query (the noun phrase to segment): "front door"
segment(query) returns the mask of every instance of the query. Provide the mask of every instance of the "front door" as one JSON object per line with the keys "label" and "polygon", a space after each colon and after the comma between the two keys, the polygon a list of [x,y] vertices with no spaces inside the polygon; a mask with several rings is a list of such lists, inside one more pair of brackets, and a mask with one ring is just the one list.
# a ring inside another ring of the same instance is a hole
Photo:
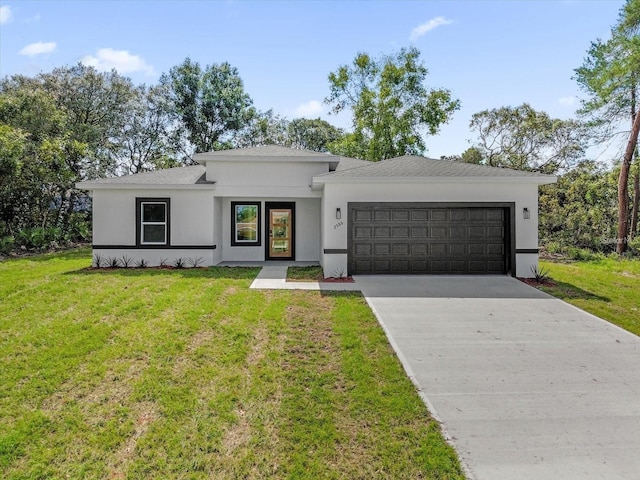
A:
{"label": "front door", "polygon": [[295,215],[295,203],[270,202],[266,202],[266,233],[265,237],[269,240],[266,243],[266,260],[291,260],[295,259],[294,229]]}

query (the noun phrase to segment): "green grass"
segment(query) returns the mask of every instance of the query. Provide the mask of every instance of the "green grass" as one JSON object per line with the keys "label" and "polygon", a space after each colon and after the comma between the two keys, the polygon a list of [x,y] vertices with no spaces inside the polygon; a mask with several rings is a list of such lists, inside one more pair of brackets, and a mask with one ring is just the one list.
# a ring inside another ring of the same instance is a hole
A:
{"label": "green grass", "polygon": [[549,271],[550,275],[556,285],[548,287],[541,287],[542,290],[595,315],[607,320],[635,334],[640,336],[640,259],[621,259],[608,258],[600,260],[564,263],[543,261],[540,265]]}
{"label": "green grass", "polygon": [[430,417],[363,299],[357,293],[325,294],[317,292],[248,290],[257,269],[132,270],[90,270],[90,252],[78,251],[0,262],[0,479],[87,478],[203,478],[310,478],[335,479],[406,478],[463,479],[455,453],[443,440],[438,424]]}
{"label": "green grass", "polygon": [[324,280],[323,270],[321,266],[309,266],[307,267],[288,267],[287,272],[287,280],[294,281],[320,281]]}

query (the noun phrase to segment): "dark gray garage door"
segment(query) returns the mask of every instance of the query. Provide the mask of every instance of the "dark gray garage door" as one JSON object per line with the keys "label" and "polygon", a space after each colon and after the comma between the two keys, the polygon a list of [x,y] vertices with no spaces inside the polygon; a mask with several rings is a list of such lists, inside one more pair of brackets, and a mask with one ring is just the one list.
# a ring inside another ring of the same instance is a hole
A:
{"label": "dark gray garage door", "polygon": [[508,208],[480,206],[449,206],[436,204],[350,203],[349,208],[349,274],[425,273],[430,274],[502,274],[507,272],[508,251]]}

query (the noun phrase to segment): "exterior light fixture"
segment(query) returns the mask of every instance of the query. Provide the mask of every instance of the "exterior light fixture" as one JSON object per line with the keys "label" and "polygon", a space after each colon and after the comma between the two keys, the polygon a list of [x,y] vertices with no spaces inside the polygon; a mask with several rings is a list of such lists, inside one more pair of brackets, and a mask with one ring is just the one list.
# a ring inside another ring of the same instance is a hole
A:
{"label": "exterior light fixture", "polygon": [[336,208],[336,219],[341,219],[341,208],[337,207],[339,208]]}
{"label": "exterior light fixture", "polygon": [[523,219],[530,219],[530,212],[528,208],[526,207],[524,207],[523,210]]}

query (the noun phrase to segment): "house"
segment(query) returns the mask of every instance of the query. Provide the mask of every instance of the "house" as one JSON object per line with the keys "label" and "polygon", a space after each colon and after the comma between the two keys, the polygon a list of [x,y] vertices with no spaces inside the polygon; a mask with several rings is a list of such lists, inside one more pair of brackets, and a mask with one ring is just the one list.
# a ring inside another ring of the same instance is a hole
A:
{"label": "house", "polygon": [[82,182],[77,187],[91,191],[93,198],[93,254],[111,258],[124,256],[153,265],[174,262],[176,258],[200,258],[205,266],[236,261],[304,261],[321,263],[326,276],[406,273],[449,274],[505,274],[529,278],[538,261],[538,186],[555,182],[557,178],[542,174],[410,156],[372,162],[277,146],[265,146],[195,154],[194,159],[199,165]]}

